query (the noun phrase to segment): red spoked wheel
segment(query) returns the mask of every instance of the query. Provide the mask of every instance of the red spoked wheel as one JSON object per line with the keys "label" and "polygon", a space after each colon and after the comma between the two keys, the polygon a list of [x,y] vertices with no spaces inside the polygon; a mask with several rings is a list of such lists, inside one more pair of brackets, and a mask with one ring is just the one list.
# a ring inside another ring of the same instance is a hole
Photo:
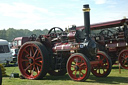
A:
{"label": "red spoked wheel", "polygon": [[112,66],[112,64],[111,60],[108,55],[104,52],[100,51],[99,50],[96,57],[96,61],[97,61],[101,62],[98,64],[92,65],[91,71],[94,76],[99,77],[106,77],[110,74]]}
{"label": "red spoked wheel", "polygon": [[118,59],[120,64],[122,68],[127,69],[128,69],[128,49],[124,49],[126,50],[121,51],[119,55],[119,58]]}
{"label": "red spoked wheel", "polygon": [[48,53],[44,46],[40,43],[38,42],[28,42],[26,43],[20,48],[18,56],[18,63],[19,69],[21,73],[25,78],[30,79],[40,79],[44,77],[46,75],[48,67],[48,57],[47,53]]}
{"label": "red spoked wheel", "polygon": [[69,76],[72,80],[79,81],[84,81],[89,77],[90,73],[90,63],[87,57],[80,53],[74,53],[76,54],[72,54],[69,58],[67,64],[67,71]]}

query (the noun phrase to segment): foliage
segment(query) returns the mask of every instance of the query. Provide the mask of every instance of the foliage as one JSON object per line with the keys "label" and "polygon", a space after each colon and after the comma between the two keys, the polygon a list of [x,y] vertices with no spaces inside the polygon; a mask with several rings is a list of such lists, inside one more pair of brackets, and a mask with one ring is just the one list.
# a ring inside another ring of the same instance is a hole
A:
{"label": "foliage", "polygon": [[6,29],[0,30],[0,39],[4,39],[10,42],[15,38],[18,37],[28,37],[32,35],[32,34],[36,34],[38,36],[43,34],[47,34],[48,32],[48,30],[46,29],[42,30],[38,29],[36,29],[32,31],[31,31],[27,29],[17,29],[19,30],[12,28],[8,28],[10,29],[4,30]]}

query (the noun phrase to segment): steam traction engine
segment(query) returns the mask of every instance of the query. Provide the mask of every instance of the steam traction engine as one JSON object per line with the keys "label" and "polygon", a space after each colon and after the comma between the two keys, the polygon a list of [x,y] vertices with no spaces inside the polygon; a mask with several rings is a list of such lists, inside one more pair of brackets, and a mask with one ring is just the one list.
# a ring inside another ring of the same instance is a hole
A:
{"label": "steam traction engine", "polygon": [[[119,62],[122,67],[122,68],[127,69],[128,69],[128,25],[127,25],[128,23],[128,19],[125,18],[125,19],[118,20],[112,21],[101,23],[91,25],[92,39],[96,41],[99,45],[99,50],[101,50],[107,52],[107,54],[111,57],[112,63],[113,65],[117,60],[117,58]],[[82,29],[82,27],[77,27],[77,29]]]}
{"label": "steam traction engine", "polygon": [[41,35],[35,40],[37,41],[33,41],[25,43],[20,49],[18,56],[18,63],[20,71],[25,78],[30,79],[40,79],[42,78],[48,73],[53,76],[58,76],[65,75],[67,72],[68,74],[72,80],[79,81],[85,81],[89,76],[91,71],[92,73],[92,74],[98,77],[104,77],[108,76],[111,71],[111,60],[107,55],[107,54],[101,51],[98,51],[97,43],[93,41],[90,37],[90,17],[89,13],[90,9],[89,10],[89,5],[84,5],[83,12],[84,10],[84,20],[85,28],[88,28],[86,29],[80,30],[76,30],[75,26],[68,31],[70,32],[64,32],[61,28],[57,27],[53,27],[48,33],[47,35]]}

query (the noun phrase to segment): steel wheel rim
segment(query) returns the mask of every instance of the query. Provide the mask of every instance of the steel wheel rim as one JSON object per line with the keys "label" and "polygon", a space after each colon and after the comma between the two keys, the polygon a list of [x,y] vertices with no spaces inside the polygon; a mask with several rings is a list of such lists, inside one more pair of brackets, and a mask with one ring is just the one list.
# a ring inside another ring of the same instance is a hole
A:
{"label": "steel wheel rim", "polygon": [[84,79],[87,74],[88,68],[87,67],[87,63],[83,57],[78,55],[75,56],[72,57],[72,59],[71,57],[68,63],[68,70],[67,68],[69,76],[74,80],[79,81],[83,79]]}
{"label": "steel wheel rim", "polygon": [[30,79],[35,79],[40,74],[42,70],[43,63],[42,60],[43,62],[42,54],[38,46],[34,45],[36,44],[28,43],[30,44],[25,44],[20,50],[19,54],[18,55],[18,63],[20,71],[25,78]]}
{"label": "steel wheel rim", "polygon": [[126,50],[122,52],[119,57],[119,62],[121,66],[125,69],[128,69],[128,50]]}
{"label": "steel wheel rim", "polygon": [[109,62],[107,58],[104,54],[100,53],[98,53],[96,57],[97,57],[96,61],[97,60],[101,62],[97,65],[92,66],[92,70],[91,70],[94,75],[99,76],[97,77],[104,76],[106,74],[109,69],[109,65],[110,67]]}

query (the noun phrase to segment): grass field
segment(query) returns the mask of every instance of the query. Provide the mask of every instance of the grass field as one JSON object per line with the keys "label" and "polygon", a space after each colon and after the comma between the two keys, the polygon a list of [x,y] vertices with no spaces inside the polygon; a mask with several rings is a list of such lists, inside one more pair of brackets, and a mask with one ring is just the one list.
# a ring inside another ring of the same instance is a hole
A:
{"label": "grass field", "polygon": [[[51,76],[47,75],[43,80],[30,80],[17,78],[3,77],[2,85],[109,85],[107,84],[112,85],[128,85],[128,70],[122,69],[121,70],[121,74],[119,74],[119,71],[118,66],[113,66],[113,68],[109,76],[105,78],[98,78],[94,76],[91,74],[89,78],[84,82],[80,82],[72,81],[68,76],[68,74],[67,74],[64,76]],[[18,67],[6,67],[6,72],[8,76],[9,74],[9,77],[11,73],[14,69],[14,73],[20,73]]]}

